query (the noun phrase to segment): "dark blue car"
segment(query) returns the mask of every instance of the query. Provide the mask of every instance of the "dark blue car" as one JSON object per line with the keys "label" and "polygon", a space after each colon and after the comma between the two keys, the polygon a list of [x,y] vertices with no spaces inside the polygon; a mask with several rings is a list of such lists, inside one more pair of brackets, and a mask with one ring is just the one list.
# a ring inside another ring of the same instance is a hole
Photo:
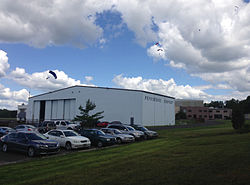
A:
{"label": "dark blue car", "polygon": [[92,145],[94,145],[98,147],[100,147],[110,145],[116,144],[116,137],[106,135],[105,133],[97,129],[85,129],[87,130],[82,130],[78,133],[81,133],[79,134],[90,139]]}
{"label": "dark blue car", "polygon": [[24,152],[30,157],[32,157],[36,155],[49,154],[53,153],[57,153],[60,151],[60,147],[58,142],[56,141],[48,140],[46,137],[39,133],[35,132],[29,132],[21,131],[23,132],[19,132],[11,133],[1,138],[2,152],[6,152],[9,150]]}

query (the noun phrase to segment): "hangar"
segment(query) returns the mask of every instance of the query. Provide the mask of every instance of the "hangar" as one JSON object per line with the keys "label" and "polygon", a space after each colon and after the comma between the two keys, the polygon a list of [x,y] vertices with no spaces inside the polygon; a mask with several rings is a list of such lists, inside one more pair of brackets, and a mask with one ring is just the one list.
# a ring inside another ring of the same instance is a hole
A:
{"label": "hangar", "polygon": [[96,109],[91,114],[101,111],[104,111],[103,116],[104,116],[103,121],[120,121],[123,123],[132,124],[130,123],[141,124],[145,126],[168,125],[175,125],[175,98],[159,94],[138,90],[114,88],[83,86],[73,86],[69,87],[42,94],[31,97],[29,99],[26,118],[28,122],[34,122],[32,123],[40,122],[44,120],[55,120],[57,119],[72,120],[75,116],[80,114],[79,107],[81,104],[85,108],[86,101],[89,99],[96,104]]}

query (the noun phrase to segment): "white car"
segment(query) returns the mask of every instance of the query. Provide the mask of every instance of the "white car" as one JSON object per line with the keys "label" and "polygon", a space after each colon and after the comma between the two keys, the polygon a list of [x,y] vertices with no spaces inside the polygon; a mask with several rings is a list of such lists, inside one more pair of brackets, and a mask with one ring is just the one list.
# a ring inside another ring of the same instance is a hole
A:
{"label": "white car", "polygon": [[44,134],[48,139],[58,141],[61,147],[65,147],[67,151],[68,150],[79,148],[89,148],[91,145],[91,143],[89,139],[85,137],[81,136],[77,133],[75,131],[69,130],[65,130],[53,129],[55,130],[51,130]]}

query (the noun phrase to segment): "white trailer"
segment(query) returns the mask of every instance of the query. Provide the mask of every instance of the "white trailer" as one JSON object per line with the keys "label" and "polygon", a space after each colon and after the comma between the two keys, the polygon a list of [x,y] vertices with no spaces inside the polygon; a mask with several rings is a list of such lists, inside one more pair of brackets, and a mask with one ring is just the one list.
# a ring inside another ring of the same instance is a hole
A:
{"label": "white trailer", "polygon": [[29,98],[27,114],[27,122],[39,122],[45,120],[54,120],[59,119],[68,120],[72,120],[75,116],[80,114],[79,107],[81,104],[85,108],[86,101],[89,99],[96,104],[96,108],[92,113],[104,111],[103,116],[104,116],[103,120],[108,121],[120,121],[128,124],[132,123],[137,124],[141,124],[145,126],[168,125],[175,125],[175,98],[154,93],[139,90],[135,90],[114,88],[95,87],[85,86],[73,86],[71,87],[65,88],[35,96]]}

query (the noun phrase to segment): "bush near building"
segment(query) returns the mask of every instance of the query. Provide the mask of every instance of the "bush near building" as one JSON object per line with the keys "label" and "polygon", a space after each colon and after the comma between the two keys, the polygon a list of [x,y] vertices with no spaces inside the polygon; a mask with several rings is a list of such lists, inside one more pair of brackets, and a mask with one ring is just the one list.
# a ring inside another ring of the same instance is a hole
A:
{"label": "bush near building", "polygon": [[243,128],[245,120],[243,111],[238,107],[236,108],[234,108],[232,114],[232,124],[233,128],[237,130],[238,129],[239,129]]}

